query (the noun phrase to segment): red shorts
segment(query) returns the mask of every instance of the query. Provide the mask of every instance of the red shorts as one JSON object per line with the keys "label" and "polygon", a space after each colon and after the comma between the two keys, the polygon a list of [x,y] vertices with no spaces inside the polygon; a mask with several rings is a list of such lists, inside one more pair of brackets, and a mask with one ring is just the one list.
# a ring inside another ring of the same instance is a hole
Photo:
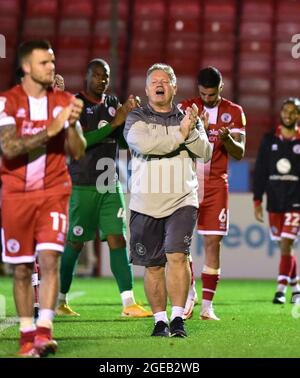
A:
{"label": "red shorts", "polygon": [[206,235],[228,235],[229,221],[228,196],[228,187],[210,187],[204,189],[204,198],[199,207],[198,224],[198,233]]}
{"label": "red shorts", "polygon": [[296,240],[298,235],[300,231],[300,212],[296,212],[276,213],[269,212],[269,216],[270,234],[272,240],[281,240],[281,238],[286,238]]}
{"label": "red shorts", "polygon": [[24,198],[3,198],[2,203],[2,258],[4,262],[16,264],[33,262],[35,259],[35,251],[51,250],[63,252],[68,223],[68,210],[69,194],[57,195],[41,197],[31,197],[24,194]]}

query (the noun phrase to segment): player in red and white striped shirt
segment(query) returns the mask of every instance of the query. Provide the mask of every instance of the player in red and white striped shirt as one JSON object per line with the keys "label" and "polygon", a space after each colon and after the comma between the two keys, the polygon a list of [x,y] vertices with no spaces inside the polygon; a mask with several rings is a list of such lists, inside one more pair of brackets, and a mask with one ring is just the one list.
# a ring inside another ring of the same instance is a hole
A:
{"label": "player in red and white striped shirt", "polygon": [[[243,157],[245,148],[245,128],[246,122],[242,107],[220,96],[224,85],[221,74],[215,67],[208,67],[201,70],[198,75],[199,97],[181,102],[180,106],[185,109],[195,103],[204,119],[209,140],[213,147],[212,159],[200,169],[196,169],[205,177],[198,177],[199,184],[204,182],[204,197],[199,199],[198,233],[202,234],[204,239],[205,261],[202,273],[202,308],[200,318],[219,321],[213,310],[212,303],[220,275],[220,244],[222,239],[228,232],[229,217],[228,200],[228,164],[229,156],[239,160]],[[185,310],[185,318],[191,317],[195,300],[194,281],[192,283]]]}
{"label": "player in red and white striped shirt", "polygon": [[[3,261],[14,265],[14,296],[17,310],[20,320],[21,337],[19,354],[23,356],[31,355],[38,356],[56,352],[57,344],[52,338],[52,323],[58,288],[58,265],[60,253],[63,251],[67,227],[67,213],[71,184],[65,160],[65,147],[77,160],[84,154],[85,144],[78,121],[82,108],[82,103],[69,94],[52,88],[54,77],[54,53],[47,41],[31,41],[21,45],[19,49],[19,57],[24,76],[21,84],[16,86],[0,95],[0,141],[3,154],[2,169],[2,229]],[[33,295],[31,280],[35,258],[35,250],[38,254],[39,262],[42,277],[40,291],[40,312],[36,327],[33,320]]]}

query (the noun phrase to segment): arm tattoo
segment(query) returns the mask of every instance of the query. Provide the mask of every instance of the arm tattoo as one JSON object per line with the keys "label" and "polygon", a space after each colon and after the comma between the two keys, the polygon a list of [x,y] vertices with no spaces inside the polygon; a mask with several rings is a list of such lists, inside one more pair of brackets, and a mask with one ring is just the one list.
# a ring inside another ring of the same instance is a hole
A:
{"label": "arm tattoo", "polygon": [[49,139],[47,134],[47,130],[43,130],[43,131],[35,135],[25,137],[17,136],[16,131],[16,125],[8,125],[0,127],[0,143],[2,152],[4,156],[8,159],[12,159],[20,155],[25,154],[46,143]]}

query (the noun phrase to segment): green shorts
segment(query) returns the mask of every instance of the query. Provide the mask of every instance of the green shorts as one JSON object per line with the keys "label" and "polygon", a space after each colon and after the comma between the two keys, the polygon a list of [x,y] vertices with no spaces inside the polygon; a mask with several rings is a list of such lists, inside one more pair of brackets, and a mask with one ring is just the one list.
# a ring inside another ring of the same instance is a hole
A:
{"label": "green shorts", "polygon": [[107,235],[126,235],[125,200],[120,183],[117,183],[115,192],[113,193],[109,192],[99,193],[95,187],[81,186],[73,186],[70,202],[69,211],[69,228],[67,238],[67,240],[75,242],[83,242],[95,239],[97,229],[99,233],[101,240],[106,240]]}

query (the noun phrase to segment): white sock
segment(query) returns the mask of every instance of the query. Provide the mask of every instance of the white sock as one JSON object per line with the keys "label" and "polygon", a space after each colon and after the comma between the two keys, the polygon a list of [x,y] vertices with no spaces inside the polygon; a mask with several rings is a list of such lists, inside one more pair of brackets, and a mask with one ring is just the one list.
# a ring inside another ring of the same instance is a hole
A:
{"label": "white sock", "polygon": [[162,321],[166,323],[167,325],[169,321],[168,322],[167,312],[165,311],[159,311],[161,312],[154,313],[155,324],[160,321]]}
{"label": "white sock", "polygon": [[279,292],[281,292],[285,294],[287,290],[287,285],[282,284],[278,284],[277,289],[276,291]]}
{"label": "white sock", "polygon": [[172,306],[171,321],[175,318],[177,317],[181,317],[182,319],[184,311],[184,307],[176,306]]}
{"label": "white sock", "polygon": [[190,286],[188,294],[188,298],[190,299],[194,299],[196,295],[196,293],[195,280],[194,280],[192,285]]}
{"label": "white sock", "polygon": [[202,299],[202,311],[211,309],[212,307],[212,301],[208,300]]}
{"label": "white sock", "polygon": [[290,280],[290,282],[292,293],[298,292],[300,291],[299,278],[298,276],[295,277]]}
{"label": "white sock", "polygon": [[35,324],[34,323],[34,319],[31,317],[20,317],[19,320],[20,326],[19,328],[21,332],[30,332],[35,330],[36,328]]}
{"label": "white sock", "polygon": [[214,275],[221,274],[221,270],[220,268],[218,269],[211,268],[205,265],[204,265],[203,269],[203,273]]}
{"label": "white sock", "polygon": [[52,309],[41,309],[39,312],[39,316],[37,322],[37,326],[39,327],[43,327],[52,329],[52,323],[55,313]]}
{"label": "white sock", "polygon": [[58,301],[61,302],[67,303],[67,294],[59,293],[58,297]]}
{"label": "white sock", "polygon": [[128,291],[123,291],[121,294],[122,303],[123,307],[127,307],[135,304],[136,303],[135,300],[134,295],[132,290],[126,290]]}

